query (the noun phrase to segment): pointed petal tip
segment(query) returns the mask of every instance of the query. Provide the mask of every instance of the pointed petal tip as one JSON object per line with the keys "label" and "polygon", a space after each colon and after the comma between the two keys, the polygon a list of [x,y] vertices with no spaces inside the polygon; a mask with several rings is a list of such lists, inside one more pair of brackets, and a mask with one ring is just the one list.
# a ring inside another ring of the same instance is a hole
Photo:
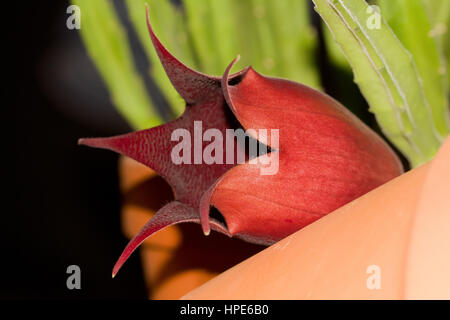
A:
{"label": "pointed petal tip", "polygon": [[92,147],[97,148],[108,148],[108,143],[109,139],[107,138],[80,138],[79,140],[78,138],[77,144],[80,145]]}
{"label": "pointed petal tip", "polygon": [[95,140],[99,138],[80,138],[79,140],[78,138],[77,144],[81,146],[86,146],[95,147]]}
{"label": "pointed petal tip", "polygon": [[143,5],[145,6],[146,16],[147,25],[149,29],[151,32],[152,34],[153,32],[150,22],[150,9],[148,4],[147,2]]}
{"label": "pointed petal tip", "polygon": [[224,78],[228,79],[229,78],[229,74],[232,68],[240,59],[240,54],[238,54],[231,62],[227,67],[222,78],[222,82]]}
{"label": "pointed petal tip", "polygon": [[77,145],[84,145],[84,142],[85,138],[81,138],[77,140]]}
{"label": "pointed petal tip", "polygon": [[200,223],[202,228],[203,233],[205,236],[209,236],[211,231],[210,223],[209,218],[209,209],[206,218],[204,213],[203,217],[200,219]]}
{"label": "pointed petal tip", "polygon": [[117,262],[115,264],[113,268],[112,275],[112,279],[114,279],[122,266],[125,261],[123,261],[123,260],[119,258]]}
{"label": "pointed petal tip", "polygon": [[162,229],[175,224],[187,222],[199,222],[197,214],[193,209],[177,201],[174,201],[169,203],[159,210],[157,212],[142,228],[137,235],[136,235],[130,240],[121,254],[113,268],[112,276],[115,276],[123,265],[134,251],[150,236]]}
{"label": "pointed petal tip", "polygon": [[[239,119],[236,108],[235,108],[231,98],[231,96],[229,88],[229,84],[230,72],[234,65],[239,61],[241,55],[237,55],[235,59],[228,65],[222,77],[221,82],[222,91],[225,99],[230,108],[237,118]],[[245,73],[249,68],[246,68],[244,72]]]}
{"label": "pointed petal tip", "polygon": [[[124,251],[119,258],[116,262],[113,268],[112,275],[112,279],[114,279],[121,268],[131,254],[131,252],[128,252],[124,254]],[[125,251],[127,250],[123,250]]]}
{"label": "pointed petal tip", "polygon": [[217,182],[210,186],[210,187],[202,196],[200,201],[200,205],[199,209],[200,213],[200,222],[204,235],[207,236],[209,235],[211,230],[209,212],[210,214],[211,197],[213,192],[215,188]]}
{"label": "pointed petal tip", "polygon": [[239,53],[230,63],[227,67],[223,75],[222,74],[221,83],[222,89],[227,92],[227,87],[229,80],[235,76],[242,76],[246,74],[249,70],[253,70],[251,66],[245,68],[237,73],[233,75],[230,75],[231,70],[234,66],[240,59],[241,57]]}
{"label": "pointed petal tip", "polygon": [[187,103],[192,104],[211,96],[212,93],[216,92],[220,78],[212,77],[194,70],[187,66],[170,53],[166,47],[162,43],[154,32],[150,19],[149,8],[147,4],[146,9],[146,20],[148,29],[153,46],[166,73],[173,86],[181,96]]}

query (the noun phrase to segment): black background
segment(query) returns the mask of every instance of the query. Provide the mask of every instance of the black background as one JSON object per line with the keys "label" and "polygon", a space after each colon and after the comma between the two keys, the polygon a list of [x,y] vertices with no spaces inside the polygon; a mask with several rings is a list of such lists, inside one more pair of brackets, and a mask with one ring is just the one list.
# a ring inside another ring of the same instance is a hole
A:
{"label": "black background", "polygon": [[[9,80],[6,94],[12,99],[2,106],[12,112],[15,121],[14,132],[14,172],[13,183],[6,186],[12,193],[12,198],[7,196],[3,203],[14,203],[13,210],[7,209],[2,210],[2,224],[0,291],[0,298],[147,298],[138,255],[133,255],[119,276],[111,280],[112,267],[127,242],[120,229],[119,212],[120,199],[116,170],[118,157],[113,153],[77,147],[77,139],[86,136],[102,136],[125,132],[130,129],[110,104],[107,92],[84,50],[78,32],[66,28],[68,1],[29,1],[7,11],[4,7],[2,16],[7,18],[8,13],[14,15],[13,21],[7,26],[9,45],[14,45],[12,74]],[[66,268],[73,263],[81,268],[81,290],[68,290],[66,286]],[[2,119],[4,123],[11,121],[9,115]],[[5,167],[4,172],[13,170]],[[11,93],[11,81],[14,85]]]}

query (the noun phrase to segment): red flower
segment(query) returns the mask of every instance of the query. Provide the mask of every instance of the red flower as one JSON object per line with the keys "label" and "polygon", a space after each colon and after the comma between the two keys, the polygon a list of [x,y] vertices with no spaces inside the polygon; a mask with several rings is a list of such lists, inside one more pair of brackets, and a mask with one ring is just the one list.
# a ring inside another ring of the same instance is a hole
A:
{"label": "red flower", "polygon": [[[132,158],[150,167],[160,174],[172,187],[176,200],[161,208],[126,247],[113,270],[114,275],[134,250],[149,236],[167,226],[183,222],[201,223],[204,233],[209,234],[210,228],[228,235],[238,237],[250,242],[268,245],[285,237],[402,173],[401,163],[389,146],[375,133],[344,107],[327,95],[303,85],[286,80],[267,77],[259,74],[250,67],[232,75],[228,74],[235,61],[230,64],[221,78],[205,75],[188,68],[169,53],[154,34],[147,15],[147,21],[152,41],[167,74],[173,85],[186,102],[186,110],[180,118],[158,127],[113,137],[80,139],[80,144],[112,150]],[[244,128],[251,137],[244,143],[234,143],[236,139],[230,139],[230,129]],[[258,151],[268,149],[266,154],[258,156],[252,152],[255,140],[259,141]],[[209,216],[211,206],[221,213],[223,219],[217,219]],[[194,136],[194,148],[185,136]],[[209,160],[197,158],[206,155],[210,155]],[[236,163],[240,156],[246,163]],[[220,142],[220,136],[227,138]]]}

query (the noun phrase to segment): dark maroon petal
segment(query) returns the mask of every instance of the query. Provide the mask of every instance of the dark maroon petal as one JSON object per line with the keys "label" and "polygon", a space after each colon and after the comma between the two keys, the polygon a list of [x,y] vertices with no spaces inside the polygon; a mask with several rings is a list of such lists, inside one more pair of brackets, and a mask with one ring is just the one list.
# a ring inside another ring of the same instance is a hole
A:
{"label": "dark maroon petal", "polygon": [[167,50],[156,36],[150,23],[149,8],[146,4],[146,13],[148,30],[155,49],[170,81],[178,92],[188,104],[192,104],[201,102],[206,99],[215,94],[218,88],[220,91],[220,78],[209,76],[196,71],[188,67],[178,60]]}
{"label": "dark maroon petal", "polygon": [[[147,8],[147,21],[152,42],[164,68],[170,80],[176,89],[187,102],[187,106],[182,116],[175,120],[163,125],[145,130],[117,136],[104,138],[85,138],[79,140],[79,144],[99,148],[108,149],[129,157],[153,169],[167,181],[173,190],[176,201],[164,207],[130,243],[125,250],[115,267],[114,274],[136,247],[147,237],[161,228],[171,224],[183,222],[191,222],[200,223],[198,211],[202,195],[215,181],[236,164],[207,164],[203,162],[199,164],[176,164],[172,161],[171,152],[180,141],[171,141],[172,134],[175,130],[186,129],[192,138],[196,138],[194,131],[196,121],[201,121],[202,133],[209,129],[217,129],[225,136],[225,129],[233,128],[237,125],[223,97],[220,78],[207,76],[191,69],[179,61],[167,51],[153,32],[149,21]],[[214,230],[227,234],[227,230],[217,221],[211,220],[211,225]],[[233,151],[235,155],[244,152],[243,146],[236,145]],[[231,76],[230,80],[239,77],[246,70]],[[200,143],[202,151],[208,143],[201,140]],[[226,146],[224,141],[224,159],[226,159]],[[190,163],[194,163],[193,155]]]}
{"label": "dark maroon petal", "polygon": [[[140,231],[127,245],[120,256],[113,269],[112,277],[113,277],[117,274],[119,270],[129,257],[143,241],[153,234],[169,226],[181,223],[193,222],[194,223],[200,223],[198,212],[190,207],[178,201],[174,201],[169,203],[155,213],[155,214]],[[229,235],[226,229],[222,225],[215,221],[212,221],[212,226],[214,230]]]}
{"label": "dark maroon petal", "polygon": [[[172,187],[176,200],[187,204],[197,210],[202,195],[218,178],[235,164],[189,164],[174,164],[171,158],[171,151],[180,142],[171,140],[172,133],[178,129],[186,129],[194,140],[194,121],[201,121],[203,132],[209,129],[218,129],[225,138],[225,130],[236,126],[223,96],[220,79],[202,74],[187,67],[170,54],[164,47],[153,32],[147,14],[147,20],[152,41],[169,78],[182,97],[186,99],[188,105],[181,117],[169,123],[149,129],[118,136],[106,138],[87,138],[79,140],[79,144],[111,150],[134,159],[150,167],[160,174]],[[233,153],[244,152],[242,146],[236,145]],[[230,80],[240,76],[244,71],[231,76]],[[209,142],[200,142],[203,149]],[[190,163],[195,163],[192,155]],[[226,158],[226,151],[222,157]],[[226,150],[224,140],[224,151]]]}

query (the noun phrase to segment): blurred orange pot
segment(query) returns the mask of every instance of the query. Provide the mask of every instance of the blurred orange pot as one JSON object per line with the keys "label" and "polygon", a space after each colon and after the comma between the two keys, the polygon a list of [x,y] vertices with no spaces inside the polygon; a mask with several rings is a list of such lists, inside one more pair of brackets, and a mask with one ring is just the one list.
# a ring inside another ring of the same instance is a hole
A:
{"label": "blurred orange pot", "polygon": [[[215,233],[206,238],[203,234],[200,225],[192,224],[181,224],[164,229],[149,237],[139,248],[143,265],[144,277],[147,285],[149,299],[177,299],[197,287],[236,264],[260,251],[263,247],[247,243],[240,240],[231,239],[221,234]],[[156,211],[172,199],[172,192],[168,184],[151,169],[127,157],[121,157],[119,161],[119,173],[122,196],[122,204],[121,221],[123,231],[127,237],[131,239],[151,217]]]}
{"label": "blurred orange pot", "polygon": [[450,299],[450,137],[432,161],[397,178],[363,196],[228,270],[185,296],[186,299]]}

